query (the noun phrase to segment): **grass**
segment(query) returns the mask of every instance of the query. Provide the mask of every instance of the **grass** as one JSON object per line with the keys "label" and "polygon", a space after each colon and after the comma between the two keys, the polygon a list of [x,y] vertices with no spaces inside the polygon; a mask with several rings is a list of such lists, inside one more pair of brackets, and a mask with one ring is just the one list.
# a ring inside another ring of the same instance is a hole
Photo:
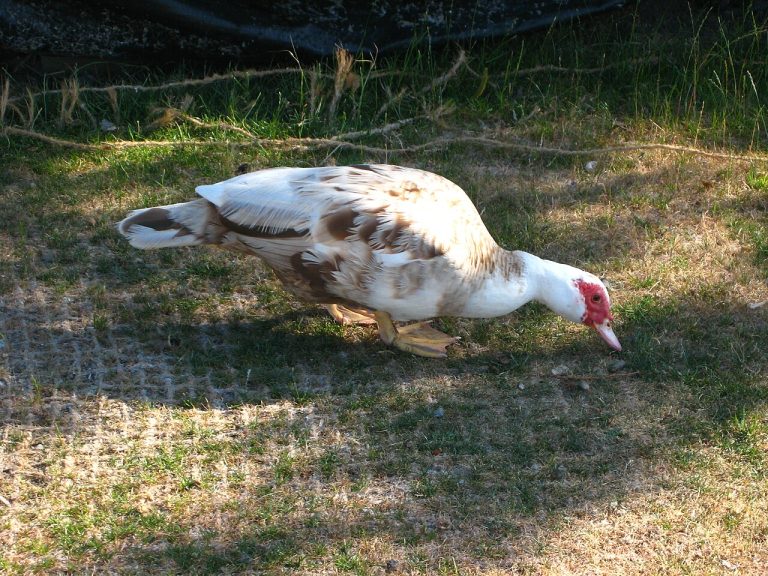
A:
{"label": "grass", "polygon": [[[532,34],[440,49],[420,45],[386,58],[306,64],[300,73],[245,77],[137,93],[72,91],[27,98],[24,85],[11,78],[4,124],[82,143],[154,140],[179,144],[82,150],[6,133],[0,167],[0,570],[7,574],[82,572],[164,574],[275,573],[418,574],[761,574],[766,564],[768,469],[768,317],[767,165],[663,150],[638,150],[580,157],[471,145],[464,135],[575,149],[654,141],[743,154],[766,152],[765,24],[750,12],[674,11],[662,20],[641,7]],[[212,250],[137,252],[116,234],[113,223],[134,208],[189,199],[195,185],[232,176],[244,163],[249,167],[387,161],[434,170],[463,185],[500,243],[589,269],[609,279],[624,353],[612,354],[591,332],[559,320],[540,305],[528,305],[506,320],[437,319],[438,326],[463,338],[443,362],[417,358],[385,349],[370,328],[336,326],[324,312],[292,299],[257,260]],[[455,141],[437,149],[381,154],[365,149],[255,143],[233,126],[264,139],[343,137],[362,146],[396,149],[443,138]],[[155,84],[199,75],[195,69],[131,80]],[[100,134],[93,122],[105,117],[118,126],[116,133]],[[189,139],[229,144],[183,145]]]}

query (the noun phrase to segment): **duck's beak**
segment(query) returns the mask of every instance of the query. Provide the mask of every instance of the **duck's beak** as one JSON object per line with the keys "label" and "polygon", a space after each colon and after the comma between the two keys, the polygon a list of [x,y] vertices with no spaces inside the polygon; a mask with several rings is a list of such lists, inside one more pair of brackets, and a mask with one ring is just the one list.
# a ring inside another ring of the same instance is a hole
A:
{"label": "duck's beak", "polygon": [[594,324],[594,327],[603,340],[613,349],[620,352],[622,349],[621,345],[612,328],[610,319],[607,319],[600,324]]}

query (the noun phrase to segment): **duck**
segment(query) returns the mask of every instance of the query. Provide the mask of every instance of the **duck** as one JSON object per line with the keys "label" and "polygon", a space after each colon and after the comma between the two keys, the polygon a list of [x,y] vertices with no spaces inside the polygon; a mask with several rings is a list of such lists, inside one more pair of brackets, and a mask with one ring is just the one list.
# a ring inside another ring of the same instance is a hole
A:
{"label": "duck", "polygon": [[569,265],[547,260],[525,251],[504,249],[492,238],[474,204],[459,186],[438,174],[414,168],[381,164],[359,164],[346,166],[269,168],[247,173],[218,183],[196,186],[197,198],[187,202],[133,210],[116,227],[135,249],[212,245],[260,257],[274,272],[287,290],[303,300],[324,306],[335,321],[344,324],[376,324],[381,341],[407,353],[432,358],[446,357],[448,347],[459,340],[430,326],[435,317],[491,318],[507,315],[527,303],[537,300],[565,319],[593,328],[611,349],[621,352],[621,345],[614,332],[610,298],[604,283],[595,275]]}

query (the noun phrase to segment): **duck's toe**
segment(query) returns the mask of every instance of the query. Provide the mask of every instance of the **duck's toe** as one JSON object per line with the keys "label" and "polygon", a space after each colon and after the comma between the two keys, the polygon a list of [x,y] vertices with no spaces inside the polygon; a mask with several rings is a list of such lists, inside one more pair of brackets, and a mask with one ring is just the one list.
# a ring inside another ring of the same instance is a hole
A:
{"label": "duck's toe", "polygon": [[376,323],[373,313],[368,310],[361,308],[352,308],[336,304],[330,304],[324,306],[334,320],[340,324],[345,325],[357,324],[360,325],[370,325]]}
{"label": "duck's toe", "polygon": [[447,356],[447,347],[458,341],[458,338],[450,336],[431,327],[428,322],[420,322],[396,328],[389,315],[383,312],[376,312],[375,316],[379,329],[380,338],[386,343],[390,344],[401,350],[420,356],[432,358],[443,358]]}

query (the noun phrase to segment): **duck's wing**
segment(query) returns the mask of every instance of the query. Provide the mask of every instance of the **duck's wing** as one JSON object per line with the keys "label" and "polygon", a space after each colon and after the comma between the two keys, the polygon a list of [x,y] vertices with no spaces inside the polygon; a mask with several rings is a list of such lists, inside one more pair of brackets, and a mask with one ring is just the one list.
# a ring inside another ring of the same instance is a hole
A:
{"label": "duck's wing", "polygon": [[362,165],[343,167],[270,169],[244,175],[216,184],[198,187],[197,192],[216,207],[223,230],[221,245],[258,254],[273,267],[289,289],[305,298],[320,301],[354,301],[364,305],[365,291],[375,284],[388,281],[406,266],[436,260],[472,275],[487,267],[498,247],[489,234],[474,206],[461,189],[446,179],[425,171],[385,165]]}
{"label": "duck's wing", "polygon": [[245,237],[286,238],[297,237],[308,234],[311,215],[317,207],[310,203],[290,183],[302,169],[284,168],[276,168],[250,173],[214,184],[197,186],[196,192],[216,207],[222,224],[228,230]]}
{"label": "duck's wing", "polygon": [[383,266],[398,266],[414,260],[427,260],[438,256],[449,259],[456,267],[480,266],[492,256],[498,248],[486,228],[475,207],[462,189],[447,179],[427,171],[390,165],[359,165],[325,169],[304,185],[309,190],[333,190],[343,201],[344,211],[319,222],[317,233],[329,232],[337,238],[346,238],[367,243]]}

